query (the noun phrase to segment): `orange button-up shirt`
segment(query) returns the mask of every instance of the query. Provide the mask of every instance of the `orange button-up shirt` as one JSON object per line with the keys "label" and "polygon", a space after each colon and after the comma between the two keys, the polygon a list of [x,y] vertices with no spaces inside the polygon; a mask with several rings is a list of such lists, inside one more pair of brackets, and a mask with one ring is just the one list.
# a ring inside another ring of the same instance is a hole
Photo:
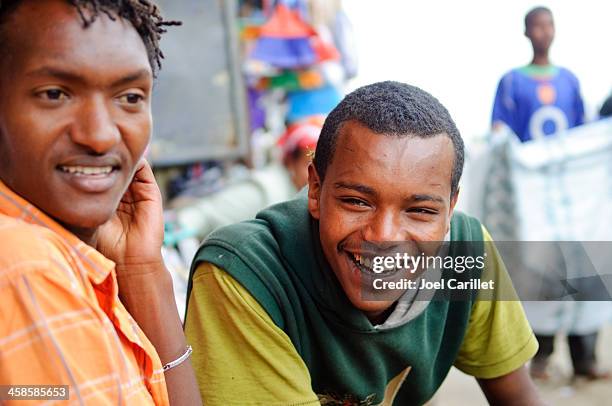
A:
{"label": "orange button-up shirt", "polygon": [[[0,385],[69,385],[70,404],[88,404],[167,405],[168,399],[161,362],[153,346],[119,300],[114,263],[86,244],[0,182]],[[29,404],[23,401],[14,401],[18,405]]]}

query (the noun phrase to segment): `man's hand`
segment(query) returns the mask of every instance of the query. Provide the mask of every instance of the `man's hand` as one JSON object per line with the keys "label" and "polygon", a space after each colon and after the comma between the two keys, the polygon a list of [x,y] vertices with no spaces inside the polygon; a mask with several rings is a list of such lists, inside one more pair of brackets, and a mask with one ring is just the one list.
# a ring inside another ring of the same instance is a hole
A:
{"label": "man's hand", "polygon": [[523,366],[518,369],[506,375],[497,378],[489,379],[478,379],[478,382],[490,405],[499,406],[544,406],[545,404],[541,399],[538,392],[529,375],[525,366]]}
{"label": "man's hand", "polygon": [[[96,249],[116,263],[116,268],[120,299],[124,305],[155,347],[162,364],[175,360],[185,352],[186,344],[174,296],[171,277],[164,265],[161,253],[161,248],[163,241],[163,221],[162,198],[151,169],[144,159],[139,164],[132,182],[123,197],[114,216],[98,230]],[[189,359],[177,367],[165,373],[170,403],[181,405],[201,405],[201,400],[193,371]]]}
{"label": "man's hand", "polygon": [[143,158],[139,163],[133,179],[122,199],[113,217],[98,230],[97,239],[97,249],[108,258],[117,263],[118,277],[122,277],[121,273],[148,269],[155,270],[163,263],[161,256],[161,248],[163,240],[163,214],[161,194],[157,185],[152,171],[148,163]]}

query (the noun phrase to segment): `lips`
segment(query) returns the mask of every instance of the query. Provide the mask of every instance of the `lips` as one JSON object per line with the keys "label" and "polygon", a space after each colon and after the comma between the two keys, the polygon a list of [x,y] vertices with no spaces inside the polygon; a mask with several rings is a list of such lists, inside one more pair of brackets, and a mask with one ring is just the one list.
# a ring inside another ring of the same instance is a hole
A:
{"label": "lips", "polygon": [[99,158],[91,157],[87,157],[83,159],[76,159],[66,160],[56,167],[62,179],[72,188],[84,193],[103,193],[113,188],[118,180],[121,168],[120,161],[114,157],[103,157]]}
{"label": "lips", "polygon": [[371,273],[372,274],[377,274],[372,267],[374,262],[374,256],[368,256],[358,253],[354,253],[345,251],[347,255],[354,265],[363,272]]}

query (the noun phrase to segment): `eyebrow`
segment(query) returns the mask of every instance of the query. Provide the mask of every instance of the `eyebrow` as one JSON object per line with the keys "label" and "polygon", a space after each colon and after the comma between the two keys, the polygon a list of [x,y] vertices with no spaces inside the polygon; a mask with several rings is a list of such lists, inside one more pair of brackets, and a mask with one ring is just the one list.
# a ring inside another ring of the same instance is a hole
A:
{"label": "eyebrow", "polygon": [[140,69],[121,78],[112,83],[111,87],[119,87],[142,79],[149,78],[152,76],[149,70],[145,69]]}
{"label": "eyebrow", "polygon": [[356,191],[360,193],[372,196],[376,196],[376,192],[372,188],[365,185],[352,183],[338,182],[334,184],[334,188],[337,189],[347,189]]}
{"label": "eyebrow", "polygon": [[[376,191],[372,188],[368,186],[356,183],[338,182],[334,184],[334,189],[346,189],[353,190],[366,195],[373,196],[377,195]],[[445,204],[445,200],[441,197],[436,195],[420,194],[414,194],[404,200],[411,202],[434,202],[442,204]]]}
{"label": "eyebrow", "polygon": [[[28,76],[50,76],[65,81],[81,83],[82,84],[86,82],[84,77],[75,72],[45,66],[27,73]],[[111,83],[111,87],[120,87],[135,81],[152,76],[149,70],[143,68],[128,74]]]}
{"label": "eyebrow", "polygon": [[419,202],[428,201],[432,202],[445,203],[444,199],[438,196],[433,195],[419,194],[414,194],[408,199],[407,200],[415,202]]}

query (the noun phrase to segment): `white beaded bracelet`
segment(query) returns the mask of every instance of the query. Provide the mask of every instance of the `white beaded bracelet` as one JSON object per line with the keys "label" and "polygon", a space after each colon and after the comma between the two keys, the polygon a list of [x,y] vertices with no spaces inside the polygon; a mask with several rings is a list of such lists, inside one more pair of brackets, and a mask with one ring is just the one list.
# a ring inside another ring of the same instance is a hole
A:
{"label": "white beaded bracelet", "polygon": [[163,372],[166,372],[171,369],[181,364],[186,360],[189,358],[193,351],[191,346],[189,345],[188,345],[185,352],[180,357],[175,360],[168,363],[163,366]]}

